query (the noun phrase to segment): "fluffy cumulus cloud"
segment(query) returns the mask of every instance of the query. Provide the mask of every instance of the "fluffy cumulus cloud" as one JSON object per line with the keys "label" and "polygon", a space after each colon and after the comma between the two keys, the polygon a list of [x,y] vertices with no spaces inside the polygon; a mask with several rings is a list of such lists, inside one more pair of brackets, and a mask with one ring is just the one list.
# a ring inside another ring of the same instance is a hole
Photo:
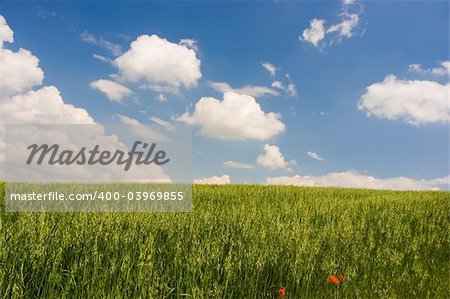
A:
{"label": "fluffy cumulus cloud", "polygon": [[0,15],[0,118],[1,122],[0,129],[0,161],[4,160],[5,141],[3,138],[4,128],[3,124],[49,124],[53,123],[62,124],[93,124],[94,120],[89,115],[86,110],[64,103],[59,91],[55,86],[48,86],[40,87],[44,78],[44,74],[42,70],[39,66],[39,59],[33,55],[30,51],[20,48],[17,52],[4,48],[5,43],[13,43],[13,31],[8,25],[4,17]]}
{"label": "fluffy cumulus cloud", "polygon": [[13,32],[9,26],[8,25],[4,17],[0,15],[0,47],[3,47],[3,43],[6,42],[12,43],[13,41]]}
{"label": "fluffy cumulus cloud", "polygon": [[60,124],[94,124],[94,120],[90,116],[85,109],[77,108],[69,104],[65,104],[58,89],[53,86],[46,86],[36,90],[31,90],[23,93],[17,94],[1,102],[0,117],[3,123],[18,123],[22,124],[30,123],[49,124],[53,123]]}
{"label": "fluffy cumulus cloud", "polygon": [[393,75],[389,75],[381,82],[375,83],[367,87],[365,94],[363,94],[358,103],[358,108],[367,112],[367,115],[392,120],[400,120],[413,125],[420,125],[430,123],[447,123],[450,118],[449,101],[450,84],[442,84],[434,81],[420,80],[401,80]]}
{"label": "fluffy cumulus cloud", "polygon": [[229,168],[244,169],[252,169],[253,167],[253,165],[245,163],[238,162],[229,160],[230,161],[226,161],[222,162],[224,166]]}
{"label": "fluffy cumulus cloud", "polygon": [[291,170],[289,166],[293,165],[296,163],[294,160],[286,161],[278,146],[266,144],[263,147],[264,153],[257,157],[256,163],[263,167],[271,169],[286,169]]}
{"label": "fluffy cumulus cloud", "polygon": [[202,97],[195,105],[194,110],[191,114],[187,111],[179,117],[174,118],[177,120],[192,125],[198,125],[201,127],[200,132],[203,136],[225,140],[243,140],[248,139],[265,140],[279,134],[285,130],[285,125],[282,123],[280,114],[271,112],[264,112],[253,97],[232,92],[225,92],[223,101],[210,97]]}
{"label": "fluffy cumulus cloud", "polygon": [[16,53],[8,49],[0,48],[0,97],[10,96],[31,88],[36,85],[40,85],[44,77],[44,72],[38,67],[39,59],[33,55],[30,51],[23,49],[19,49]]}
{"label": "fluffy cumulus cloud", "polygon": [[115,65],[118,67],[121,79],[136,83],[141,83],[142,87],[151,89],[158,92],[166,92],[177,93],[180,87],[190,88],[195,86],[202,75],[200,68],[201,62],[196,56],[196,52],[185,42],[182,44],[173,43],[156,35],[142,35],[132,42],[128,51],[114,60]]}
{"label": "fluffy cumulus cloud", "polygon": [[[44,75],[39,66],[39,60],[28,50],[20,49],[15,52],[4,48],[3,42],[12,42],[12,32],[1,15],[0,18],[0,39],[2,43],[0,50],[0,92],[0,161],[4,161],[4,150],[9,149],[6,167],[12,167],[12,171],[6,171],[0,174],[0,179],[44,180],[50,176],[54,182],[58,180],[99,181],[124,180],[124,172],[122,168],[113,166],[106,171],[102,168],[94,170],[92,166],[72,165],[69,171],[62,172],[51,166],[41,165],[37,168],[30,168],[20,164],[10,164],[27,154],[27,146],[31,143],[50,143],[57,139],[60,146],[74,150],[91,143],[94,136],[97,143],[103,148],[126,150],[125,146],[119,142],[117,136],[104,134],[104,127],[96,123],[86,110],[64,102],[59,90],[53,86],[41,86]],[[91,125],[83,128],[83,134],[77,134],[70,130],[61,129],[61,126],[50,126],[43,130],[35,127],[24,129],[20,127],[15,127],[8,129],[13,131],[14,140],[13,144],[4,139],[4,124],[76,124]],[[169,177],[158,167],[149,168],[140,166],[132,173],[126,173],[127,179],[170,181]]]}
{"label": "fluffy cumulus cloud", "polygon": [[128,88],[116,82],[109,80],[103,79],[99,79],[101,80],[97,80],[90,83],[91,88],[95,89],[105,94],[111,101],[120,102],[125,98],[123,97],[125,97],[130,95],[134,93]]}
{"label": "fluffy cumulus cloud", "polygon": [[307,154],[307,155],[313,159],[320,161],[324,161],[324,159],[317,153],[312,151],[308,151]]}
{"label": "fluffy cumulus cloud", "polygon": [[409,71],[424,75],[428,75],[429,74],[437,76],[449,76],[450,74],[450,61],[442,61],[438,67],[430,68],[424,68],[419,64],[410,64],[409,67]]}
{"label": "fluffy cumulus cloud", "polygon": [[288,176],[270,177],[266,179],[266,184],[277,185],[287,185],[310,186],[329,186],[353,188],[381,189],[404,190],[435,190],[449,186],[450,177],[446,177],[428,180],[417,180],[405,177],[395,177],[382,179],[352,171],[348,171],[346,172],[335,172],[319,176],[302,176],[298,175],[292,176]]}
{"label": "fluffy cumulus cloud", "polygon": [[194,179],[194,184],[211,184],[220,185],[229,184],[231,183],[230,178],[228,175],[223,175],[219,177],[219,176],[208,177],[204,178]]}
{"label": "fluffy cumulus cloud", "polygon": [[44,123],[75,124],[79,123],[86,124],[94,124],[93,120],[89,115],[86,110],[64,103],[59,91],[55,86],[46,86],[38,88],[42,83],[44,76],[43,70],[39,67],[39,59],[29,51],[21,48],[15,52],[4,48],[4,42],[13,43],[13,32],[7,23],[4,17],[0,15],[0,78],[0,118],[3,124],[8,123]]}
{"label": "fluffy cumulus cloud", "polygon": [[254,97],[259,97],[271,95],[274,96],[278,96],[279,94],[277,91],[267,87],[263,86],[257,86],[249,85],[239,88],[233,88],[232,86],[225,82],[208,82],[209,86],[218,91],[222,93],[229,92],[231,91],[236,93],[243,94]]}

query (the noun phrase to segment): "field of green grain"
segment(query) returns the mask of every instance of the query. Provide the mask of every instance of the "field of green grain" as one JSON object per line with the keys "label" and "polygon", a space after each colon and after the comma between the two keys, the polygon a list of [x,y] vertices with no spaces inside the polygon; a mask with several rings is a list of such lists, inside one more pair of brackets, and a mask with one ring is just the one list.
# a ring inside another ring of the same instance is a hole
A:
{"label": "field of green grain", "polygon": [[[0,298],[189,298],[274,298],[274,292],[280,287],[286,291],[286,298],[370,297],[401,298],[449,298],[449,226],[450,192],[402,192],[320,188],[236,185],[226,186],[193,186],[193,213],[4,213],[4,185],[1,185],[0,238]],[[329,275],[344,275],[345,281],[337,286],[328,281]]]}

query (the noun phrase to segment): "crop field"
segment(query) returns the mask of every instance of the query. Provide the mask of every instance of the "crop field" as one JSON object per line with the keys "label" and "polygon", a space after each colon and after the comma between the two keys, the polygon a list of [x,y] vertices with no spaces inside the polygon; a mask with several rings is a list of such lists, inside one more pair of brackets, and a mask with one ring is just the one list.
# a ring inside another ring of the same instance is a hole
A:
{"label": "crop field", "polygon": [[[449,298],[449,227],[450,193],[437,191],[423,192],[403,192],[329,188],[236,185],[222,186],[193,186],[193,213],[5,213],[4,208],[4,183],[1,188],[0,237],[0,298],[245,298],[374,298]],[[334,283],[330,281],[331,274],[340,279]],[[280,288],[286,293],[283,297],[277,292]]]}

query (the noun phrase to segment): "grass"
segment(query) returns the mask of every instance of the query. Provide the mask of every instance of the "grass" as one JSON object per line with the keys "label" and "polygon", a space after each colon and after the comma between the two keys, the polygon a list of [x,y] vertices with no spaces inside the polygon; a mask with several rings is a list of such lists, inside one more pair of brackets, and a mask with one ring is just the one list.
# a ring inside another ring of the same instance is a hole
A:
{"label": "grass", "polygon": [[[0,235],[0,298],[86,298],[138,297],[145,298],[273,298],[274,291],[281,287],[286,290],[288,298],[370,297],[403,298],[449,298],[449,226],[450,192],[403,192],[322,188],[235,185],[227,186],[193,186],[193,213],[4,213],[4,184],[1,188]],[[347,280],[337,288],[327,280],[331,274],[343,274]]]}

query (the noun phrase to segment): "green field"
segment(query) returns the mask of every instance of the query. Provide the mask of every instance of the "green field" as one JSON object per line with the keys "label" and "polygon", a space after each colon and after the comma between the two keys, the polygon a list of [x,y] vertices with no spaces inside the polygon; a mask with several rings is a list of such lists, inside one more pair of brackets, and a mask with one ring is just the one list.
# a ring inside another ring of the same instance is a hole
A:
{"label": "green field", "polygon": [[[405,298],[449,298],[449,226],[450,192],[404,192],[319,188],[233,185],[229,186],[193,186],[193,213],[4,213],[4,185],[1,185],[0,240],[0,298],[104,298],[108,297],[121,298],[133,297],[150,298],[271,298],[278,288],[286,289],[286,298],[372,297]],[[343,274],[346,280],[337,287],[327,280],[332,275]]]}

